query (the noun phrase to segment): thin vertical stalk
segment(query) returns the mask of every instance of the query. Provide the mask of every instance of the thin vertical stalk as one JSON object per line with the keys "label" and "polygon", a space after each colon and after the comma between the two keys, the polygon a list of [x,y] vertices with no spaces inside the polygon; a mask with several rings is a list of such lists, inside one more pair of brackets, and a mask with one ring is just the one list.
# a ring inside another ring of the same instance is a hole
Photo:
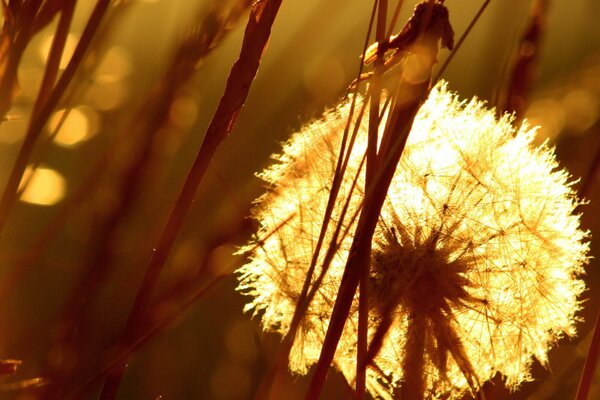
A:
{"label": "thin vertical stalk", "polygon": [[434,84],[438,82],[448,66],[462,45],[465,40],[469,35],[471,31],[478,21],[485,10],[488,6],[491,0],[485,0],[463,34],[461,36],[452,50],[438,71],[433,81]]}
{"label": "thin vertical stalk", "polygon": [[397,4],[391,19],[390,22],[388,29],[387,34],[388,37],[392,35],[393,33],[403,5],[404,4],[404,0],[398,0]]}
{"label": "thin vertical stalk", "polygon": [[36,115],[48,97],[57,79],[60,63],[68,36],[75,8],[75,0],[68,0],[62,3],[59,22],[54,36],[49,54],[43,79],[33,109],[32,116]]}
{"label": "thin vertical stalk", "polygon": [[[164,265],[191,206],[195,194],[204,176],[208,166],[216,150],[232,129],[237,119],[238,114],[247,97],[250,87],[259,67],[261,59],[271,33],[271,29],[282,0],[259,0],[253,4],[244,36],[239,58],[232,67],[223,96],[207,129],[201,146],[185,181],[159,240],[154,253],[147,267],[119,342],[127,347],[142,329],[146,308],[157,284]],[[115,399],[126,365],[126,359],[109,373],[106,379],[100,396],[101,400]]]}
{"label": "thin vertical stalk", "polygon": [[578,388],[575,400],[587,400],[588,398],[593,379],[593,376],[600,357],[600,313],[598,313],[594,329],[594,333],[592,339]]}
{"label": "thin vertical stalk", "polygon": [[[575,400],[587,400],[593,379],[594,374],[600,358],[600,310],[595,321],[594,331],[580,380]],[[600,167],[600,147],[596,153],[584,178],[578,192],[579,198],[584,198],[590,195],[590,190]]]}
{"label": "thin vertical stalk", "polygon": [[[385,61],[384,51],[378,51],[374,64],[373,76],[370,82],[369,91],[370,106],[368,136],[366,171],[366,187],[371,187],[377,170],[377,156],[378,134],[380,118],[381,79],[383,74]],[[369,261],[361,266],[361,274],[359,286],[359,307],[357,341],[356,384],[356,400],[364,399],[366,384],[366,365],[365,360],[368,346],[369,314],[369,278],[370,274]],[[382,45],[386,39],[386,29],[388,4],[387,0],[379,0],[378,15],[376,30],[376,41]],[[365,258],[370,261],[370,247],[369,254]],[[384,48],[380,45],[379,49]]]}
{"label": "thin vertical stalk", "polygon": [[[400,76],[398,85],[392,96],[392,107],[382,136],[380,149],[377,155],[377,172],[371,185],[366,187],[363,205],[356,228],[343,276],[336,297],[332,313],[318,362],[305,399],[310,400],[317,399],[322,389],[346,322],[362,273],[362,269],[369,261],[372,239],[384,201],[414,119],[418,110],[428,95],[430,80],[419,83],[410,83]],[[429,77],[438,52],[438,42],[445,29],[440,29],[440,21],[431,19],[431,8],[435,2],[427,1],[427,11],[417,20],[411,19],[408,24],[412,24],[413,29],[418,29],[418,34],[409,47],[417,43],[431,52],[428,65],[423,68]],[[396,101],[400,95],[409,96],[407,101]],[[444,24],[442,28],[450,28]]]}
{"label": "thin vertical stalk", "polygon": [[[369,262],[371,242],[382,206],[397,163],[396,157],[392,157],[389,161],[388,168],[384,169],[365,196],[364,206],[359,219],[343,277],[338,292],[319,360],[307,394],[306,399],[317,399],[323,387],[328,370],[331,363],[345,324],[360,278],[361,266]],[[398,124],[388,124],[384,137],[392,133],[398,136],[394,139],[404,142],[421,102],[416,101],[407,106],[396,107],[389,121],[402,121]],[[426,87],[422,87],[423,92],[419,93],[419,98],[424,98],[426,93]],[[401,152],[402,145],[400,145],[397,154],[398,159]]]}
{"label": "thin vertical stalk", "polygon": [[[342,178],[350,155],[352,150],[355,136],[364,112],[364,104],[357,117],[350,143],[347,143],[356,103],[356,93],[351,100],[348,120],[345,126],[336,167],[332,181],[331,188],[320,229],[320,231],[311,260],[290,325],[289,329],[271,367],[263,379],[254,397],[256,400],[272,398],[273,387],[277,382],[277,378],[288,362],[290,352],[303,317],[312,300],[314,293],[314,289],[318,287],[319,278],[313,283],[314,273],[321,251],[337,198]],[[378,0],[375,0],[373,5],[362,53],[362,59],[364,60],[377,9]],[[365,65],[361,61],[356,78],[357,83],[360,79]],[[329,245],[325,259],[335,245],[333,241]],[[328,263],[324,260],[322,266],[323,270],[322,275],[327,268]],[[342,227],[337,227],[337,232]],[[356,84],[355,90],[359,89]]]}

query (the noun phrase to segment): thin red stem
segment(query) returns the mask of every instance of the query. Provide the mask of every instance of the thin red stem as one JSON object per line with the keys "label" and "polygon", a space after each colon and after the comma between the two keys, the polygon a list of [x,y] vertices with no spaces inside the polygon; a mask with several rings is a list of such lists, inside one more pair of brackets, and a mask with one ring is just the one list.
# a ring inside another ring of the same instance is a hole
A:
{"label": "thin red stem", "polygon": [[[360,278],[358,328],[357,337],[356,392],[355,396],[357,400],[364,399],[366,387],[366,365],[365,360],[368,346],[369,302],[370,250],[369,245],[368,253],[365,257],[366,262],[360,266],[361,272]],[[380,122],[380,112],[381,78],[383,74],[385,60],[383,51],[379,51],[374,64],[374,73],[369,88],[370,107],[368,137],[366,172],[366,187],[372,186],[377,170],[377,156],[378,134]],[[386,29],[388,4],[387,0],[379,0],[378,15],[376,30],[376,41],[381,44],[386,40]]]}
{"label": "thin red stem", "polygon": [[[349,143],[347,143],[356,103],[356,92],[351,101],[348,119],[345,127],[339,154],[323,219],[320,231],[310,263],[290,326],[274,362],[270,369],[263,379],[254,397],[257,400],[271,398],[272,388],[276,383],[280,373],[286,366],[295,337],[303,317],[315,293],[313,289],[318,286],[319,279],[313,283],[314,272],[319,258],[332,213],[335,205],[341,182],[353,145],[355,136],[364,111],[364,106],[360,112],[355,123],[354,131]],[[375,0],[370,18],[362,53],[362,60],[364,60],[377,9],[378,0]],[[361,77],[365,64],[361,62],[358,71],[356,81]],[[328,264],[326,255],[322,267],[321,276],[327,270]],[[331,252],[331,246],[335,245],[332,240],[326,254]],[[353,89],[358,90],[358,84]],[[340,231],[338,226],[336,231]]]}
{"label": "thin red stem", "polygon": [[63,2],[59,21],[52,43],[48,58],[44,75],[36,101],[32,113],[34,115],[38,112],[48,97],[57,79],[60,63],[68,36],[75,6],[75,0],[68,0]]}
{"label": "thin red stem", "polygon": [[371,186],[367,187],[363,208],[357,226],[342,280],[336,298],[332,314],[319,359],[310,385],[306,396],[306,400],[313,400],[317,399],[323,387],[330,366],[342,333],[352,303],[360,280],[361,272],[360,266],[368,263],[372,239],[382,206],[411,126],[414,118],[422,102],[426,98],[428,82],[424,85],[420,85],[410,88],[403,87],[398,90],[408,90],[415,95],[414,100],[407,104],[395,104],[392,108],[381,142],[391,144],[378,155],[380,168]]}
{"label": "thin red stem", "polygon": [[578,400],[587,400],[588,398],[593,379],[594,374],[600,355],[600,313],[598,313],[594,329],[594,332],[590,346],[586,360],[575,399]]}
{"label": "thin red stem", "polygon": [[[232,67],[223,96],[207,129],[204,139],[172,210],[152,257],[146,269],[142,282],[138,291],[121,337],[121,343],[125,346],[129,346],[138,333],[143,330],[145,312],[172,247],[188,213],[197,190],[216,150],[233,128],[240,110],[245,101],[252,82],[256,74],[270,35],[271,29],[282,0],[259,0],[253,4],[245,33],[239,58]],[[125,359],[107,375],[99,400],[111,400],[115,398],[126,366]]]}
{"label": "thin red stem", "polygon": [[438,71],[435,77],[432,81],[434,84],[437,83],[454,57],[473,28],[491,1],[492,0],[485,0],[484,2],[472,20],[467,28],[454,47],[454,48],[444,62]]}

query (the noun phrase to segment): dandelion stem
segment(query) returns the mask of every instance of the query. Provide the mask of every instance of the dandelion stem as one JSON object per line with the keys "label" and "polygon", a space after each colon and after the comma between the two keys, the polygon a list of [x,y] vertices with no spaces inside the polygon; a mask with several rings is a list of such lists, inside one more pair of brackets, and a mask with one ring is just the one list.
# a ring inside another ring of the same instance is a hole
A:
{"label": "dandelion stem", "polygon": [[424,399],[425,385],[423,374],[424,364],[425,339],[426,333],[426,321],[420,316],[414,315],[408,320],[407,333],[407,340],[405,346],[405,357],[403,361],[402,369],[404,373],[403,382],[401,388],[402,399],[413,399],[417,400]]}
{"label": "dandelion stem", "polygon": [[[378,51],[377,57],[374,63],[374,73],[369,88],[370,107],[366,169],[366,186],[370,187],[373,183],[377,169],[377,155],[378,133],[380,122],[380,111],[381,79],[384,69],[385,60],[383,51]],[[364,258],[368,261],[361,265],[360,287],[357,344],[356,399],[363,400],[366,388],[366,363],[364,362],[367,352],[368,343],[369,301],[368,291],[369,287],[369,272],[370,248],[369,254]],[[387,0],[380,0],[378,6],[378,17],[376,29],[376,42],[383,43],[386,39],[386,25],[388,4]]]}
{"label": "dandelion stem", "polygon": [[[354,141],[363,116],[365,104],[361,109],[357,118],[349,145],[347,142],[356,103],[356,94],[352,99],[350,106],[349,116],[345,127],[339,154],[332,180],[331,188],[320,229],[319,234],[303,286],[298,299],[298,303],[294,311],[290,328],[284,339],[275,361],[263,379],[255,395],[255,400],[271,398],[269,394],[277,380],[278,374],[284,368],[288,361],[295,337],[303,317],[313,297],[319,282],[324,275],[328,265],[328,257],[334,255],[336,243],[330,243],[323,263],[321,276],[313,283],[313,277],[328,227],[335,205],[343,175],[351,155]],[[378,0],[375,0],[373,6],[365,39],[361,59],[364,61],[377,9]],[[356,80],[360,80],[364,67],[364,62],[360,62]],[[337,225],[334,240],[338,235],[341,225]],[[356,84],[355,90],[359,89]],[[311,282],[313,287],[311,290]]]}
{"label": "dandelion stem", "polygon": [[401,85],[400,90],[409,90],[414,96],[413,101],[406,104],[395,104],[382,138],[383,143],[390,143],[390,147],[377,156],[383,162],[379,163],[380,169],[371,187],[367,189],[363,208],[361,212],[343,276],[336,298],[331,318],[317,365],[305,399],[317,399],[321,391],[345,324],[360,278],[361,271],[359,266],[368,264],[372,239],[382,206],[390,183],[415,116],[427,93],[427,84],[411,88]]}

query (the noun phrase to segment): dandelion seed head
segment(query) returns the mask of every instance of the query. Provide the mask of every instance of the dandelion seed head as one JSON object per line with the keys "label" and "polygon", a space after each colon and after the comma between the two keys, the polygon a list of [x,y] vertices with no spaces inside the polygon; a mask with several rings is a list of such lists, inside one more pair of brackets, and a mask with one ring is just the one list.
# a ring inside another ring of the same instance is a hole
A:
{"label": "dandelion seed head", "polygon": [[[516,129],[509,114],[499,118],[479,100],[461,101],[443,83],[435,87],[417,115],[384,204],[374,237],[370,274],[370,340],[387,314],[393,318],[380,349],[367,371],[367,389],[376,397],[391,399],[416,364],[421,371],[423,391],[426,396],[456,398],[500,372],[511,389],[530,379],[529,366],[534,357],[546,365],[548,349],[562,336],[575,335],[574,322],[584,284],[579,278],[588,257],[587,233],[581,230],[575,209],[579,204],[566,171],[558,167],[552,148],[532,145],[536,130],[525,124]],[[346,102],[295,133],[275,158],[277,162],[259,175],[268,185],[268,192],[258,199],[253,216],[260,222],[259,241],[243,249],[255,248],[248,263],[241,268],[239,290],[252,297],[246,308],[259,315],[265,330],[287,333],[317,242],[350,106]],[[327,271],[322,266],[327,245],[322,249],[312,281],[322,274],[322,279],[304,316],[290,355],[290,370],[304,375],[318,359],[335,299],[344,270],[364,192],[363,160],[367,144],[368,119],[363,117],[325,237],[325,243],[332,241],[335,224],[342,224],[336,251]],[[334,359],[335,365],[351,383],[355,377],[358,303],[355,298]]]}

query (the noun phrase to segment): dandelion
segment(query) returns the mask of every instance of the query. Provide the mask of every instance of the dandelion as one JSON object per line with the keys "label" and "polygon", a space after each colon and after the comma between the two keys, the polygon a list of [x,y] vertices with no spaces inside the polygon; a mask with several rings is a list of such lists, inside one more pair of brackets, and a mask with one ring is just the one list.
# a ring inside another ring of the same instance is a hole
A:
{"label": "dandelion", "polygon": [[[551,148],[532,145],[536,130],[524,125],[516,129],[509,114],[499,118],[480,101],[460,102],[443,83],[435,87],[417,115],[383,207],[374,238],[370,269],[369,338],[374,354],[367,371],[367,388],[374,397],[392,399],[399,391],[427,398],[458,398],[469,390],[473,391],[498,372],[503,375],[507,386],[513,389],[530,378],[529,366],[534,357],[546,365],[548,349],[561,337],[574,335],[574,323],[584,285],[578,278],[588,257],[587,234],[579,228],[579,217],[573,213],[578,203],[567,172],[559,168]],[[344,103],[294,134],[276,158],[277,163],[260,174],[270,188],[258,201],[253,216],[260,222],[259,240],[247,264],[240,268],[240,291],[253,297],[246,309],[261,315],[263,329],[287,334],[318,238],[350,106]],[[325,238],[327,244],[334,239],[332,225],[342,224],[334,258],[323,270],[324,249],[314,277],[323,275],[296,334],[289,361],[291,372],[304,374],[317,362],[345,265],[364,191],[363,162],[367,144],[367,122],[362,120]],[[333,362],[350,383],[355,381],[359,299],[356,295]]]}

